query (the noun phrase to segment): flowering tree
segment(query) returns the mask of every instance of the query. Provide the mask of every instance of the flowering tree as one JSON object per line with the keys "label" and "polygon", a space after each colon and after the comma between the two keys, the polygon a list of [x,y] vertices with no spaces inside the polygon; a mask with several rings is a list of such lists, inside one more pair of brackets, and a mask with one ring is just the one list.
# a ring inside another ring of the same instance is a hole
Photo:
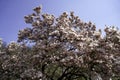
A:
{"label": "flowering tree", "polygon": [[[101,30],[96,30],[96,26],[90,22],[86,23],[80,20],[79,17],[74,15],[74,12],[70,12],[70,15],[65,12],[57,18],[56,19],[54,15],[48,14],[42,14],[41,11],[41,7],[35,7],[37,8],[33,9],[35,12],[27,16],[25,16],[25,21],[27,24],[31,24],[32,28],[25,28],[24,30],[20,30],[18,36],[18,43],[13,42],[8,45],[1,55],[2,55],[2,58],[0,58],[1,62],[0,61],[1,66],[0,77],[1,79],[5,79],[32,80],[109,80],[114,78],[115,77],[120,77],[120,31],[114,27],[106,27],[104,31],[105,31],[105,36],[103,37],[101,36],[102,34]],[[32,47],[25,46],[28,44],[32,44]]]}

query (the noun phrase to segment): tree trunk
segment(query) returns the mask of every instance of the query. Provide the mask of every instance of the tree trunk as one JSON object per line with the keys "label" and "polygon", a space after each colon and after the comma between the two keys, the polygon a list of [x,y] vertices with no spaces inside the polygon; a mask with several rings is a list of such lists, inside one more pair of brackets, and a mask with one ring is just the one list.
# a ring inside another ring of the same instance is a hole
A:
{"label": "tree trunk", "polygon": [[111,77],[112,76],[108,76],[104,75],[106,76],[101,76],[101,75],[95,72],[91,72],[91,74],[90,75],[92,76],[90,76],[91,80],[112,80]]}
{"label": "tree trunk", "polygon": [[103,80],[100,74],[99,74],[95,72],[91,72],[91,77],[90,75],[91,80]]}

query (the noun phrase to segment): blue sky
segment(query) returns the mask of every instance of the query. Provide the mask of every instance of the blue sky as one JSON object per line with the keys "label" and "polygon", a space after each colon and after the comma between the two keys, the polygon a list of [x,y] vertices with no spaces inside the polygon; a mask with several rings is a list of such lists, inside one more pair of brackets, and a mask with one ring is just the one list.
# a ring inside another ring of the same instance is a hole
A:
{"label": "blue sky", "polygon": [[24,16],[32,13],[33,12],[32,9],[37,6],[42,5],[43,7],[43,13],[47,13],[54,14],[57,18],[62,12],[66,11],[68,12],[72,11],[76,12],[74,13],[79,16],[81,20],[85,21],[86,22],[91,21],[96,24],[97,28],[99,28],[104,29],[105,25],[112,26],[114,25],[120,29],[120,0],[0,0],[0,36],[4,41],[8,42],[12,41],[16,41],[17,39],[17,34],[20,29],[25,29],[23,28],[27,27],[31,25],[26,25],[24,21]]}

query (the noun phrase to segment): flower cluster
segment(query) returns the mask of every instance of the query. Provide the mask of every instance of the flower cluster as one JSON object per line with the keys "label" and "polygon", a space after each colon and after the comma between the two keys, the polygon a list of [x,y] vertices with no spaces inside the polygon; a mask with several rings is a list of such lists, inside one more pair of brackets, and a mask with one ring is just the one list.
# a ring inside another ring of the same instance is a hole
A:
{"label": "flower cluster", "polygon": [[10,44],[8,44],[8,51],[14,51],[19,50],[17,49],[21,46],[19,44],[13,41],[12,40]]}

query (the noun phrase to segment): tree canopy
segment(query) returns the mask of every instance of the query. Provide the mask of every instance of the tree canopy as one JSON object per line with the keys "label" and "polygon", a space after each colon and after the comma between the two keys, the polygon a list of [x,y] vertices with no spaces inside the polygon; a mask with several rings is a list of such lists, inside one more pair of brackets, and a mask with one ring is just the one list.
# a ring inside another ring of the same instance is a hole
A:
{"label": "tree canopy", "polygon": [[[19,31],[18,36],[18,42],[12,42],[6,46],[3,46],[2,40],[0,40],[0,79],[5,80],[112,80],[110,79],[116,80],[120,79],[120,33],[119,29],[113,26],[107,27],[104,30],[105,34],[103,37],[101,29],[97,30],[95,25],[91,22],[83,22],[79,17],[74,15],[74,12],[69,12],[71,13],[64,12],[57,18],[53,15],[52,14],[42,13],[42,9],[41,6],[40,6],[33,9],[34,12],[24,17],[27,24],[31,24],[31,26]],[[31,47],[27,46],[27,44],[31,44],[32,46]]]}

